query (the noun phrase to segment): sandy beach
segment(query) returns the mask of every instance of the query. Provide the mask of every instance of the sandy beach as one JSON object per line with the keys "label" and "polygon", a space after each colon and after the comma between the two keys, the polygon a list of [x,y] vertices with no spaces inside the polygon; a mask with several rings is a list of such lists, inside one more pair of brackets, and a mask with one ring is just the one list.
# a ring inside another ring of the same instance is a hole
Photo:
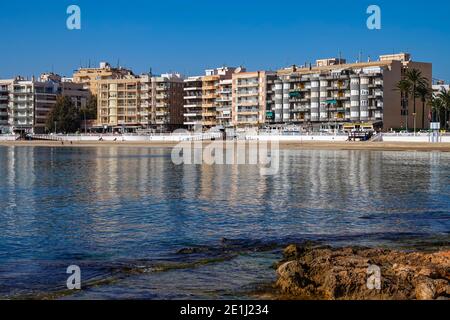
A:
{"label": "sandy beach", "polygon": [[[281,150],[311,150],[363,150],[386,151],[420,151],[427,152],[431,151],[450,152],[450,143],[432,143],[400,142],[322,142],[316,141],[314,142],[280,142],[279,145]],[[178,144],[171,142],[126,142],[118,141],[114,142],[106,141],[78,142],[64,142],[64,143],[53,141],[0,141],[0,146],[35,147],[114,147],[162,148],[171,148]],[[205,145],[210,143],[205,141]]]}

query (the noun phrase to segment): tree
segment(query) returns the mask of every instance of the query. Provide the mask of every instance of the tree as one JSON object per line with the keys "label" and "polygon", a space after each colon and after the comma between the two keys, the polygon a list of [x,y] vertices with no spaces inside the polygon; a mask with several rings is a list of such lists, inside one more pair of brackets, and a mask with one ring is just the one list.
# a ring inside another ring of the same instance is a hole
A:
{"label": "tree", "polygon": [[442,107],[444,111],[444,126],[447,131],[448,127],[448,114],[450,110],[450,91],[444,88],[442,88],[442,89],[438,96],[441,100],[442,102]]}
{"label": "tree", "polygon": [[416,119],[416,107],[417,89],[421,86],[425,86],[426,80],[425,76],[423,78],[422,72],[417,69],[406,70],[406,80],[410,82],[411,86],[411,92],[413,99],[413,110],[414,122]]}
{"label": "tree", "polygon": [[87,120],[93,120],[97,119],[97,97],[96,95],[92,95],[89,99],[87,105],[83,108],[81,110],[82,115],[83,113],[83,118],[85,114]]}
{"label": "tree", "polygon": [[87,132],[87,128],[86,121],[89,120],[93,120],[97,119],[97,96],[95,95],[91,95],[86,105],[80,109],[80,115],[81,115],[85,130],[85,132]]}
{"label": "tree", "polygon": [[59,96],[56,101],[56,103],[52,110],[48,114],[46,122],[46,126],[47,130],[51,132],[66,133],[73,133],[79,130],[80,126],[80,111],[76,107],[70,98],[66,96]]}
{"label": "tree", "polygon": [[438,95],[433,95],[430,102],[430,106],[432,111],[432,122],[441,122],[441,118],[440,115],[443,109],[443,105],[442,101],[439,97]]}
{"label": "tree", "polygon": [[395,90],[400,92],[401,96],[401,103],[405,118],[405,125],[406,131],[408,128],[408,106],[409,96],[411,93],[411,84],[408,80],[402,79],[397,83],[396,88]]}
{"label": "tree", "polygon": [[427,103],[427,102],[432,96],[432,90],[429,85],[427,81],[423,82],[425,83],[420,84],[418,88],[417,89],[417,95],[420,99],[422,103],[422,129],[426,128],[425,127],[425,107]]}

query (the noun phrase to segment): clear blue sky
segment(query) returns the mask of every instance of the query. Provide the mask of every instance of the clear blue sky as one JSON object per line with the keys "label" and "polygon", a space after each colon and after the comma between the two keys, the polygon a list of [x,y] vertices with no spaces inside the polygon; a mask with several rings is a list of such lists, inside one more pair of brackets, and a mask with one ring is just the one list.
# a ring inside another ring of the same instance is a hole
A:
{"label": "clear blue sky", "polygon": [[[450,25],[448,21],[450,14],[450,4],[449,0],[427,1],[367,1],[363,0],[319,1],[284,0],[280,1],[250,0],[215,1],[211,0],[135,0],[121,1],[93,0],[27,0],[21,1],[0,1],[1,18],[0,77],[37,75],[44,71],[53,71],[68,76],[81,65],[96,64],[103,60],[129,67],[138,73],[148,71],[151,66],[154,73],[177,71],[189,75],[202,73],[204,69],[224,65],[233,66],[244,65],[249,69],[274,69],[326,57],[337,56],[339,51],[350,61],[355,61],[360,50],[366,59],[369,54],[374,58],[380,54],[404,51],[409,51],[415,60],[434,62],[434,77],[450,80]],[[82,31],[69,31],[66,27],[66,10],[69,4],[78,4],[82,11]],[[382,10],[382,31],[371,31],[366,28],[366,9],[371,4],[378,4]]]}

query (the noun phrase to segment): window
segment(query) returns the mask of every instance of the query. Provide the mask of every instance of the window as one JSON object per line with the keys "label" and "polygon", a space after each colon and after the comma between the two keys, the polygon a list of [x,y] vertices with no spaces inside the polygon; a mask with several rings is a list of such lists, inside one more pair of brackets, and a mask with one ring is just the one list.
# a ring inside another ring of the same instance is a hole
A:
{"label": "window", "polygon": [[361,78],[361,84],[366,85],[370,84],[369,83],[369,78]]}
{"label": "window", "polygon": [[365,89],[361,89],[361,95],[369,95],[369,90]]}

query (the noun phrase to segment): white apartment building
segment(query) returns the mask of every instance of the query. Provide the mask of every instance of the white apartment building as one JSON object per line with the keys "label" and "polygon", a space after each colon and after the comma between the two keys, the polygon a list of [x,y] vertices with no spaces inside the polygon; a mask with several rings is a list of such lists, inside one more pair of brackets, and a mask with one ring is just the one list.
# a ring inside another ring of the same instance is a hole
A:
{"label": "white apartment building", "polygon": [[194,127],[202,125],[202,94],[203,90],[202,85],[202,79],[201,75],[196,77],[190,77],[184,80],[184,125],[190,129],[194,129]]}
{"label": "white apartment building", "polygon": [[9,105],[9,89],[13,81],[14,80],[0,80],[0,134],[3,134],[10,133],[10,127],[8,119],[9,119],[8,113]]}
{"label": "white apartment building", "polygon": [[30,80],[19,77],[9,80],[0,80],[0,132],[5,133],[17,133],[21,134],[36,133],[44,133],[47,116],[56,103],[57,95],[70,96],[76,107],[80,108],[86,105],[89,97],[89,92],[83,88],[82,84],[76,84],[69,82],[62,82],[62,78],[55,74],[49,73],[43,74],[37,81],[34,77]]}
{"label": "white apartment building", "polygon": [[220,80],[219,85],[219,95],[216,101],[217,123],[224,127],[229,127],[232,123],[232,79],[223,79],[225,80]]}
{"label": "white apartment building", "polygon": [[15,78],[9,86],[8,121],[10,132],[21,133],[32,133],[33,129],[35,112],[35,97],[34,92],[35,86],[35,81],[31,80],[26,80],[22,78]]}

